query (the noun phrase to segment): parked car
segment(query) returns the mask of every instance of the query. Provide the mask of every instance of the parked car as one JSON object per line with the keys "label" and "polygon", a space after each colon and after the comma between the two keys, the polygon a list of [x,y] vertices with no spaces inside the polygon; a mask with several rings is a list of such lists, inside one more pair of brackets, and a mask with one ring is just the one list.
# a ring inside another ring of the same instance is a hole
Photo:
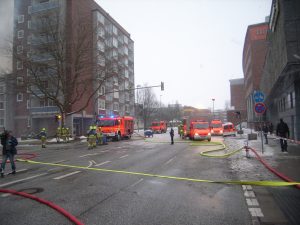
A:
{"label": "parked car", "polygon": [[154,130],[149,129],[144,131],[144,136],[147,137],[153,137],[154,132],[152,131]]}

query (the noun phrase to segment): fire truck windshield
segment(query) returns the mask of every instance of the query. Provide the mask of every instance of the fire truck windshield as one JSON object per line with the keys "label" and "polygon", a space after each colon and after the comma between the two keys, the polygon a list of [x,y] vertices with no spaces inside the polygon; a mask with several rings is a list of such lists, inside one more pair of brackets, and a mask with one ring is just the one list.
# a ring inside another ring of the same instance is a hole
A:
{"label": "fire truck windshield", "polygon": [[103,127],[108,127],[112,126],[119,125],[119,124],[118,120],[99,120],[98,122],[98,126]]}
{"label": "fire truck windshield", "polygon": [[207,129],[209,127],[208,123],[196,123],[192,126],[196,129]]}
{"label": "fire truck windshield", "polygon": [[222,126],[222,124],[212,124],[210,125],[214,128],[221,128]]}

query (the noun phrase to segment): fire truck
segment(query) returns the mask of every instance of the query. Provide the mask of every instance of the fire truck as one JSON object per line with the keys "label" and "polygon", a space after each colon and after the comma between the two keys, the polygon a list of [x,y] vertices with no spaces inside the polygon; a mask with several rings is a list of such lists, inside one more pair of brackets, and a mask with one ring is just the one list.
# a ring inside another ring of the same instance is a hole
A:
{"label": "fire truck", "polygon": [[154,133],[166,133],[167,129],[167,123],[164,121],[156,121],[152,122],[151,130],[152,129]]}
{"label": "fire truck", "polygon": [[133,133],[134,129],[134,117],[125,116],[123,117],[101,117],[97,119],[97,133],[101,128],[102,133],[109,139],[114,139],[112,140],[118,141],[124,138],[130,138]]}
{"label": "fire truck", "polygon": [[209,124],[207,121],[194,118],[191,118],[187,117],[183,119],[183,126],[184,134],[183,136],[184,138],[189,137],[189,139],[194,140],[204,140],[211,141],[211,132]]}
{"label": "fire truck", "polygon": [[211,135],[223,135],[223,130],[222,121],[218,119],[215,119],[211,121]]}

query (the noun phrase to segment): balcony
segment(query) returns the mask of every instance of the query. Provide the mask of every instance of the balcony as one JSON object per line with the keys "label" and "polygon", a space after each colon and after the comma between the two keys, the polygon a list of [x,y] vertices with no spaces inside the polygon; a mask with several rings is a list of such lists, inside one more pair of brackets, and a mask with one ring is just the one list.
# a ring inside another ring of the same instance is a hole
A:
{"label": "balcony", "polygon": [[31,60],[34,62],[41,62],[50,61],[54,59],[53,56],[47,53],[44,54],[34,55],[31,57]]}
{"label": "balcony", "polygon": [[46,107],[34,107],[30,108],[30,112],[33,114],[53,114],[59,112],[59,108],[55,106],[48,106]]}
{"label": "balcony", "polygon": [[31,14],[37,13],[53,9],[58,8],[59,8],[59,2],[57,1],[53,1],[49,2],[46,2],[38,4],[34,4],[31,9]]}

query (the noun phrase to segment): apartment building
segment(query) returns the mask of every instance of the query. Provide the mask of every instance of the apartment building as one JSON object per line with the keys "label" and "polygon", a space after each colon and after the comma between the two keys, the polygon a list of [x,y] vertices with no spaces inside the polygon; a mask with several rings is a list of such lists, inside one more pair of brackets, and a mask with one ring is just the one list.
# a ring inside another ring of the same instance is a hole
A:
{"label": "apartment building", "polygon": [[[42,82],[46,90],[57,90],[54,84],[50,84],[51,76],[55,77],[58,73],[58,67],[60,74],[65,74],[63,86],[68,90],[74,90],[69,95],[82,97],[77,101],[69,101],[66,113],[66,124],[71,128],[73,135],[81,135],[85,133],[89,125],[95,122],[98,115],[115,116],[134,115],[134,91],[129,89],[134,88],[134,43],[127,31],[93,0],[15,0],[14,19],[14,47],[13,72],[15,79],[15,84],[10,90],[13,94],[10,101],[12,112],[8,121],[9,128],[16,131],[17,136],[25,135],[31,132],[37,132],[44,126],[48,131],[49,135],[53,135],[60,122],[53,119],[60,111],[54,99],[42,98],[44,91],[40,88],[34,92],[28,90],[28,85],[24,85],[25,81],[34,76]],[[84,45],[84,56],[78,64],[78,44]],[[55,36],[48,35],[49,27],[56,27]],[[73,76],[80,76],[81,84],[72,83]],[[33,67],[39,71],[33,75],[32,61],[36,67],[37,64],[42,68]],[[59,47],[63,54],[52,54]],[[63,89],[59,89],[62,98],[64,98]],[[79,37],[83,37],[81,44]],[[88,102],[84,109],[80,109]],[[52,20],[44,20],[48,17]]]}

